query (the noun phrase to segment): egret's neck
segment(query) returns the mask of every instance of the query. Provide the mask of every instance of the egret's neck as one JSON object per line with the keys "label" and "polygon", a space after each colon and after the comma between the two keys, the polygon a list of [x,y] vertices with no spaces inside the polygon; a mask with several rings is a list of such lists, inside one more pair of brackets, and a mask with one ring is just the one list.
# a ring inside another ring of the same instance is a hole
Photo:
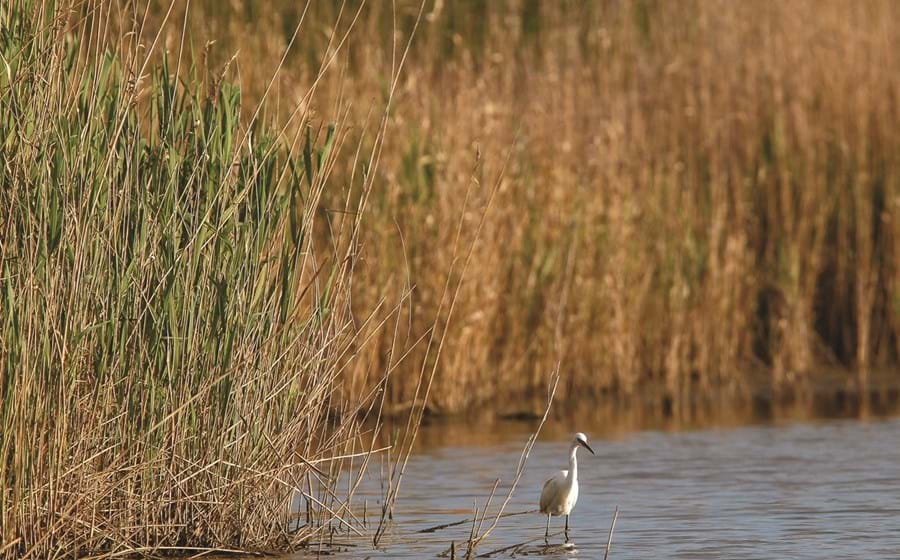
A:
{"label": "egret's neck", "polygon": [[573,444],[570,449],[569,466],[568,478],[575,480],[577,477],[577,460],[576,456],[578,448],[578,444]]}

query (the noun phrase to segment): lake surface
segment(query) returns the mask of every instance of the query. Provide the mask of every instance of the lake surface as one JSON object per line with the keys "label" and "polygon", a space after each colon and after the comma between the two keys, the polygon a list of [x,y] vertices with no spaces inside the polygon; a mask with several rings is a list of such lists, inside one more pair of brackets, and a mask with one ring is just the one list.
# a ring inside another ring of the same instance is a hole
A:
{"label": "lake surface", "polygon": [[[543,546],[545,517],[537,513],[504,518],[476,552],[480,554],[530,540],[514,557],[539,555],[544,558],[603,558],[614,510],[619,508],[610,557],[617,560],[654,558],[719,559],[772,558],[900,558],[900,419],[880,420],[837,420],[785,425],[761,425],[676,432],[648,431],[594,438],[584,425],[597,456],[579,450],[580,497],[570,519],[571,549]],[[472,517],[473,502],[482,508],[497,477],[503,478],[493,504],[499,505],[506,493],[531,426],[523,423],[504,423],[483,428],[437,425],[425,428],[426,448],[411,458],[392,527],[378,551],[363,542],[333,558],[437,558],[452,542],[464,543],[471,529],[471,523],[428,533],[416,533],[423,529]],[[524,476],[506,512],[535,510],[544,480],[567,464],[567,426],[548,426],[530,455]],[[354,502],[368,501],[370,514],[381,495],[378,465]],[[551,531],[562,531],[563,519],[554,517]],[[550,542],[561,545],[563,537],[558,534]],[[512,558],[508,551],[492,557]],[[307,552],[290,558],[311,558]]]}

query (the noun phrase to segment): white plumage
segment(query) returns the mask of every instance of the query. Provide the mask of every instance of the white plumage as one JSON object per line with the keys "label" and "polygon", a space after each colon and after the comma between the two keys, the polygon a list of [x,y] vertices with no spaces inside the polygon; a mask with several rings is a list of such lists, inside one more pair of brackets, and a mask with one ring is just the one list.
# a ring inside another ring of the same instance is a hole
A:
{"label": "white plumage", "polygon": [[578,496],[577,461],[576,455],[579,446],[583,446],[594,455],[594,451],[587,445],[587,437],[581,432],[575,434],[569,450],[569,469],[560,471],[544,483],[540,499],[540,511],[547,515],[547,524],[545,534],[545,540],[549,539],[549,530],[550,520],[553,515],[566,515],[565,536],[568,541],[568,517],[577,501]]}

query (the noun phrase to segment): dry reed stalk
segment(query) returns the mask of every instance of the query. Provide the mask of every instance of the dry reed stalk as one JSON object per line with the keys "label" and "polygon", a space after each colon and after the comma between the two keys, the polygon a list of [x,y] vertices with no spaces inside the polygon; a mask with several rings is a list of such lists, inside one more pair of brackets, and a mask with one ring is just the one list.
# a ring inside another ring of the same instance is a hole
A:
{"label": "dry reed stalk", "polygon": [[604,556],[604,560],[608,560],[611,548],[612,540],[614,529],[618,516],[618,507],[616,507],[613,519],[610,528],[608,536],[608,541],[605,550]]}

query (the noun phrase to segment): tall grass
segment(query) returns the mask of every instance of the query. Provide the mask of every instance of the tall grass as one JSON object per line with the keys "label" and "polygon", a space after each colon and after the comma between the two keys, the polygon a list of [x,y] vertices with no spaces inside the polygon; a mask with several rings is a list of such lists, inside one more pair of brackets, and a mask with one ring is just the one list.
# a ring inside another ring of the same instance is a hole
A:
{"label": "tall grass", "polygon": [[[382,400],[377,389],[347,400],[341,374],[366,342],[359,333],[375,331],[395,303],[350,309],[354,269],[358,264],[362,202],[334,229],[323,201],[369,190],[378,161],[369,161],[364,173],[360,151],[346,148],[346,113],[338,102],[331,121],[301,108],[295,111],[291,137],[245,98],[224,72],[208,73],[185,44],[160,53],[161,37],[146,31],[145,13],[130,4],[14,1],[0,6],[0,429],[0,557],[43,558],[221,549],[284,550],[325,538],[331,529],[359,533],[362,525],[350,509],[354,485],[336,489],[337,474],[349,469],[355,482],[368,463],[375,434],[363,432],[361,422],[379,416]],[[335,183],[333,170],[347,167],[347,181]],[[160,27],[180,27],[161,15]],[[372,135],[378,143],[384,128],[372,127]]]}
{"label": "tall grass", "polygon": [[[457,216],[478,214],[511,146],[512,156],[472,262],[473,280],[462,288],[431,408],[451,413],[487,401],[497,408],[522,406],[519,397],[542,392],[545,373],[562,357],[561,399],[577,394],[631,396],[677,413],[701,400],[763,391],[798,395],[826,381],[854,391],[872,379],[896,384],[900,353],[900,271],[898,264],[900,145],[900,33],[898,5],[891,1],[691,2],[546,2],[512,0],[496,2],[427,2],[426,17],[398,92],[403,108],[393,113],[380,173],[386,187],[378,192],[364,243],[378,254],[367,270],[377,278],[416,286],[410,338],[429,328],[451,254]],[[339,73],[322,87],[360,105],[383,94],[381,70],[392,58],[389,38],[394,28],[407,29],[417,2],[367,4],[358,24],[365,38],[351,43]],[[284,40],[274,29],[289,8],[284,2],[243,0],[199,23],[197,36],[223,28],[242,40],[243,53],[275,51]],[[416,367],[401,370],[389,398],[399,405],[410,402]],[[380,346],[353,371],[363,381],[391,343],[386,332]],[[482,187],[466,198],[476,151],[483,155],[474,177]],[[316,3],[314,17],[333,17],[340,4]],[[306,57],[298,55],[288,65],[300,77],[309,71]],[[380,293],[357,285],[356,303],[374,301]],[[289,99],[297,86],[287,72],[278,90]],[[356,393],[368,384],[359,380],[348,385]]]}
{"label": "tall grass", "polygon": [[[861,391],[869,381],[897,383],[900,360],[900,16],[895,1],[659,2],[428,1],[384,3],[259,1],[40,2],[15,0],[0,5],[0,548],[2,556],[42,557],[217,548],[282,550],[323,538],[330,527],[360,531],[351,509],[353,489],[331,484],[340,469],[365,470],[375,438],[361,424],[381,412],[410,410],[410,428],[424,411],[457,412],[488,402],[496,410],[521,409],[546,386],[545,373],[562,363],[559,399],[603,396],[645,402],[668,414],[687,414],[699,402],[764,390],[791,396],[830,381]],[[409,430],[397,455],[383,512],[392,508],[414,432]]]}
{"label": "tall grass", "polygon": [[[406,259],[417,293],[413,332],[427,328],[440,278],[452,258],[446,248],[455,233],[453,216],[480,208],[510,146],[514,150],[472,263],[473,277],[463,288],[430,407],[452,413],[483,402],[500,409],[522,407],[519,397],[542,393],[544,372],[562,359],[561,400],[586,395],[649,400],[653,406],[685,414],[700,401],[772,391],[789,399],[836,380],[837,388],[863,394],[874,378],[897,385],[900,325],[897,233],[900,177],[900,14],[895,2],[513,2],[433,3],[402,86],[403,110],[396,113],[381,170],[386,184],[365,237],[367,246],[383,250],[376,273],[388,282],[400,257]],[[365,70],[387,54],[368,44],[356,43],[342,90],[349,99],[362,99],[376,88],[377,76]],[[366,25],[382,30],[405,17],[372,5]],[[476,176],[483,186],[471,199],[464,195],[475,151],[484,155]],[[411,392],[398,383],[392,398],[405,403]],[[405,255],[397,253],[397,225],[404,235]]]}

